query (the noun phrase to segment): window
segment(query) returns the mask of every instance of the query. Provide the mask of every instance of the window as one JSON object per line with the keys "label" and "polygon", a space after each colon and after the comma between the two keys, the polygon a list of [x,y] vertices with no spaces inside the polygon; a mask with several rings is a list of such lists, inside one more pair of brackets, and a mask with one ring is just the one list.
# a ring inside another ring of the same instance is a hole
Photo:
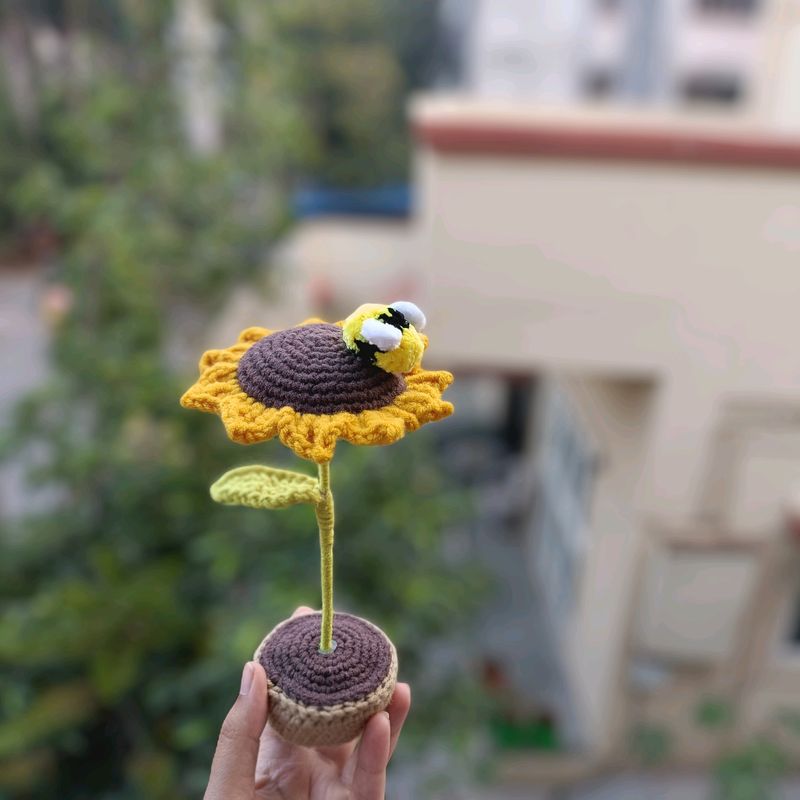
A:
{"label": "window", "polygon": [[551,611],[559,618],[572,608],[579,562],[582,556],[588,528],[588,510],[594,472],[595,456],[588,439],[572,409],[567,394],[557,386],[548,385],[542,393],[540,408],[540,432],[537,458],[535,506],[533,518],[533,555],[534,573]]}
{"label": "window", "polygon": [[595,68],[589,71],[584,78],[584,92],[587,97],[594,99],[603,99],[611,97],[616,89],[617,81],[617,77],[612,70],[608,69]]}
{"label": "window", "polygon": [[535,390],[535,381],[529,378],[510,381],[508,385],[506,401],[506,412],[501,435],[509,453],[518,454],[523,452],[527,444],[532,402]]}
{"label": "window", "polygon": [[759,10],[760,0],[697,0],[696,4],[698,9],[704,12],[731,12],[744,15],[751,15],[755,13]]}
{"label": "window", "polygon": [[688,102],[709,102],[728,105],[740,102],[744,96],[744,89],[742,79],[738,75],[722,73],[699,73],[685,78],[680,90],[681,96]]}

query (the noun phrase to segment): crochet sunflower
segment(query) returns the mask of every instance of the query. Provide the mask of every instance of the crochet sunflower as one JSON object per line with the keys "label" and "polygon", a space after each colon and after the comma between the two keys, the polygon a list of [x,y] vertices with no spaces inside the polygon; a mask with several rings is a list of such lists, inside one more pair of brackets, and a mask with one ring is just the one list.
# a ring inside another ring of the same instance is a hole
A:
{"label": "crochet sunflower", "polygon": [[322,607],[319,652],[333,652],[333,505],[329,465],[339,438],[357,445],[387,445],[424,424],[450,415],[454,407],[441,396],[453,378],[449,372],[424,370],[420,365],[427,342],[424,314],[414,303],[399,301],[387,305],[365,304],[343,321],[331,325],[315,318],[292,328],[275,331],[260,327],[247,328],[232,347],[204,352],[199,364],[200,377],[180,399],[184,407],[219,414],[231,440],[246,445],[278,437],[283,444],[318,466],[318,477],[257,465],[233,469],[211,486],[211,496],[217,502],[261,508],[282,508],[302,502],[314,505],[320,533],[322,589]]}

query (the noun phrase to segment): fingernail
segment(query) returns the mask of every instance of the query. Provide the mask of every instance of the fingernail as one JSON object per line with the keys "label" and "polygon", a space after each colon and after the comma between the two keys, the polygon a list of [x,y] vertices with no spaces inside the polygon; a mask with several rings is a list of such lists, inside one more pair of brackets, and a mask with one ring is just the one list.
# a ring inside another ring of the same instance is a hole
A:
{"label": "fingernail", "polygon": [[254,675],[253,669],[254,665],[253,662],[248,662],[244,667],[241,680],[240,689],[240,695],[247,695],[251,687]]}

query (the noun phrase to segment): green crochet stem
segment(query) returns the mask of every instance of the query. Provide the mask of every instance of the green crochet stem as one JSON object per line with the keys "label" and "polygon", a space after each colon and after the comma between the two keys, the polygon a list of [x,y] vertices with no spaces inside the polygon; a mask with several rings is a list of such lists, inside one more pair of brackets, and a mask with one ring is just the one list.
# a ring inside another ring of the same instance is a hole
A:
{"label": "green crochet stem", "polygon": [[331,653],[334,648],[332,636],[333,620],[333,552],[334,530],[334,514],[333,497],[330,487],[330,470],[329,463],[320,463],[318,467],[320,499],[315,506],[320,538],[322,607],[321,620],[320,653]]}

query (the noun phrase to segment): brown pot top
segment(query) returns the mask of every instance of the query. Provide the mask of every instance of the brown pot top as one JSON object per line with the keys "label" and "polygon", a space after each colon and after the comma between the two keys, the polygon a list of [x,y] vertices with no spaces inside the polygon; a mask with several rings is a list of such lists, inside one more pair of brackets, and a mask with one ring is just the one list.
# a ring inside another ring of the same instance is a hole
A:
{"label": "brown pot top", "polygon": [[322,707],[357,701],[376,690],[386,678],[392,663],[392,647],[389,641],[378,629],[357,617],[342,613],[334,614],[333,635],[336,647],[332,654],[323,654],[319,652],[321,614],[315,613],[292,618],[273,631],[263,645],[259,657],[270,681],[292,699],[304,705]]}

